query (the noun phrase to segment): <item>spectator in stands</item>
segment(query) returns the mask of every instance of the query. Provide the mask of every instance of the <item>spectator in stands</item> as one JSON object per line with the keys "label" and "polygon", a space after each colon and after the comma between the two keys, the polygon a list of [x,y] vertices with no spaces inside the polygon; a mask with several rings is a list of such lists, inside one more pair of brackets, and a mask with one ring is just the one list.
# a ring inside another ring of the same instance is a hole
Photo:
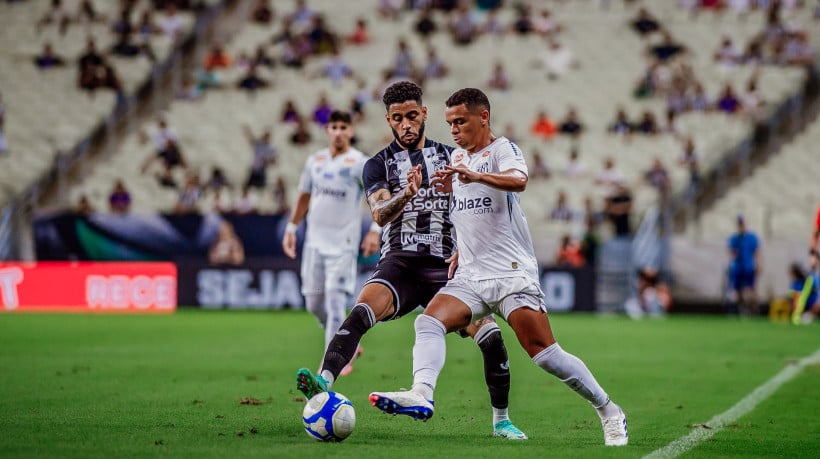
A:
{"label": "spectator in stands", "polygon": [[86,50],[80,57],[78,62],[79,66],[79,86],[84,89],[95,89],[98,85],[98,73],[104,62],[103,56],[97,52],[96,45],[94,39],[89,37],[86,42]]}
{"label": "spectator in stands", "polygon": [[754,74],[750,79],[747,85],[745,94],[743,94],[741,103],[742,105],[742,111],[753,121],[757,122],[762,121],[763,109],[765,102],[759,92],[757,85],[757,78]]}
{"label": "spectator in stands", "polygon": [[666,198],[671,188],[670,178],[667,170],[658,156],[653,161],[652,166],[644,172],[644,180],[657,191],[659,195],[662,199]]}
{"label": "spectator in stands", "polygon": [[490,78],[487,82],[487,85],[489,88],[501,91],[505,91],[509,89],[510,85],[509,78],[505,69],[502,61],[497,60],[494,65],[492,74]]}
{"label": "spectator in stands", "polygon": [[562,236],[559,249],[556,255],[555,262],[555,266],[562,267],[579,268],[584,266],[585,261],[581,253],[580,246],[572,240],[571,236],[567,234]]}
{"label": "spectator in stands", "polygon": [[586,175],[586,166],[579,156],[579,151],[577,146],[573,146],[570,151],[569,155],[569,159],[567,164],[564,170],[564,176],[575,179],[583,177]]}
{"label": "spectator in stands", "polygon": [[753,38],[748,44],[742,56],[742,62],[747,65],[756,66],[763,64],[765,61],[765,57],[763,51],[763,42],[762,38]]}
{"label": "spectator in stands", "polygon": [[422,39],[426,41],[437,29],[437,25],[433,18],[433,12],[432,7],[428,6],[421,10],[419,17],[414,26],[414,30],[419,34]]}
{"label": "spectator in stands", "polygon": [[747,230],[744,217],[739,214],[736,219],[737,227],[737,232],[729,237],[728,246],[731,258],[728,270],[730,288],[736,297],[738,312],[746,314],[758,314],[758,304],[755,290],[757,273],[759,269],[759,241],[755,233]]}
{"label": "spectator in stands", "polygon": [[234,206],[234,210],[237,214],[241,215],[256,214],[258,211],[258,200],[255,193],[251,192],[251,188],[246,186],[242,190],[241,194],[237,199]]}
{"label": "spectator in stands", "polygon": [[274,18],[274,12],[270,4],[270,0],[257,0],[255,4],[251,13],[251,17],[252,21],[258,24],[267,25],[271,24]]}
{"label": "spectator in stands", "polygon": [[195,78],[186,72],[182,77],[180,85],[175,94],[176,99],[185,100],[195,100],[199,98],[201,94],[201,89],[197,86]]}
{"label": "spectator in stands", "polygon": [[350,66],[341,56],[338,50],[334,48],[331,52],[322,70],[322,76],[329,78],[334,86],[340,86],[344,79],[353,76],[353,72]]}
{"label": "spectator in stands", "polygon": [[339,48],[339,40],[336,34],[330,30],[325,21],[324,16],[320,14],[313,15],[311,27],[307,35],[310,45],[311,52],[314,54],[325,54]]}
{"label": "spectator in stands", "polygon": [[575,213],[569,206],[567,202],[567,196],[565,190],[559,190],[556,201],[549,213],[549,219],[555,221],[563,221],[568,222],[573,220]]}
{"label": "spectator in stands", "polygon": [[540,110],[537,115],[536,118],[531,126],[530,130],[532,134],[545,140],[550,140],[557,132],[558,128],[544,110]]}
{"label": "spectator in stands", "polygon": [[296,145],[306,145],[310,143],[312,139],[312,136],[310,132],[304,119],[299,119],[296,124],[296,127],[290,137],[291,144]]}
{"label": "spectator in stands", "polygon": [[243,125],[242,129],[245,137],[251,147],[253,155],[248,177],[245,184],[245,188],[264,188],[267,184],[267,168],[271,165],[275,165],[279,154],[272,144],[272,133],[270,129],[265,129],[259,136],[255,136],[249,125]]}
{"label": "spectator in stands", "polygon": [[550,10],[546,8],[543,8],[540,15],[532,19],[531,22],[532,31],[545,37],[552,37],[563,30],[563,25],[554,19]]}
{"label": "spectator in stands", "polygon": [[210,247],[208,255],[210,265],[227,265],[240,266],[244,262],[245,256],[244,248],[242,242],[236,233],[232,224],[227,221],[221,221],[218,233]]}
{"label": "spectator in stands", "polygon": [[109,209],[111,213],[118,214],[126,214],[130,211],[131,197],[122,180],[116,180],[113,188],[109,196]]}
{"label": "spectator in stands", "polygon": [[282,122],[289,123],[296,123],[303,118],[302,117],[292,99],[285,100],[285,102],[280,119]]}
{"label": "spectator in stands", "polygon": [[41,18],[38,22],[36,27],[38,34],[45,25],[57,25],[59,30],[60,35],[65,35],[71,22],[71,15],[64,7],[61,0],[52,0],[49,9]]}
{"label": "spectator in stands", "polygon": [[313,18],[316,14],[307,4],[307,0],[295,0],[295,7],[293,12],[289,16],[290,20],[297,29],[306,30],[312,23]]}
{"label": "spectator in stands", "polygon": [[608,132],[618,135],[625,135],[629,134],[632,130],[632,126],[625,111],[623,107],[619,107],[617,111],[614,121],[609,125]]}
{"label": "spectator in stands", "polygon": [[154,161],[159,160],[164,168],[168,169],[172,169],[176,167],[187,168],[187,164],[176,140],[169,137],[162,148],[157,151],[155,155],[149,156],[142,166],[142,171],[143,173],[147,171]]}
{"label": "spectator in stands", "polygon": [[210,206],[211,212],[220,215],[225,215],[233,212],[233,204],[230,191],[226,188],[218,188],[211,191],[209,195],[210,199]]}
{"label": "spectator in stands", "polygon": [[694,111],[699,112],[704,112],[710,110],[711,106],[712,106],[711,102],[706,94],[703,86],[701,82],[696,82],[694,87],[694,91],[689,104],[689,108]]}
{"label": "spectator in stands", "polygon": [[641,7],[638,11],[637,17],[631,21],[631,27],[643,38],[648,36],[653,33],[661,30],[661,25],[657,18],[655,18],[646,8]]}
{"label": "spectator in stands", "polygon": [[714,53],[713,60],[723,67],[730,68],[742,63],[743,57],[740,51],[735,46],[731,38],[732,37],[724,36],[719,49]]}
{"label": "spectator in stands", "polygon": [[176,40],[182,31],[183,23],[183,18],[179,15],[177,7],[174,3],[169,3],[165,9],[163,14],[158,21],[158,26],[162,33],[173,40]]}
{"label": "spectator in stands", "polygon": [[531,6],[524,3],[520,3],[515,6],[515,14],[516,16],[511,27],[514,32],[519,35],[526,35],[533,31],[533,21],[531,15]]}
{"label": "spectator in stands", "polygon": [[427,52],[427,62],[424,69],[424,77],[425,81],[433,79],[438,79],[443,78],[449,73],[449,69],[444,61],[438,57],[435,47],[429,46]]}
{"label": "spectator in stands", "polygon": [[369,44],[370,40],[370,35],[367,20],[362,17],[357,19],[355,27],[352,33],[347,37],[347,42],[353,45],[357,45],[357,46]]}
{"label": "spectator in stands", "polygon": [[255,65],[259,67],[274,68],[276,64],[275,60],[268,54],[266,49],[264,45],[259,45],[256,49],[255,53],[253,57],[250,62],[251,65]]}
{"label": "spectator in stands", "polygon": [[224,49],[224,47],[218,43],[212,46],[209,52],[206,56],[203,63],[205,70],[229,69],[231,65],[232,61],[230,57]]}
{"label": "spectator in stands", "polygon": [[319,98],[313,110],[312,120],[320,126],[324,127],[328,124],[330,115],[333,109],[327,97],[327,93],[321,92]]}
{"label": "spectator in stands", "polygon": [[529,177],[535,179],[548,179],[551,175],[551,171],[547,165],[540,152],[536,150],[533,150],[533,161],[532,165],[529,169]]}
{"label": "spectator in stands", "polygon": [[631,233],[631,228],[630,217],[632,209],[632,196],[630,190],[621,182],[615,186],[614,190],[605,199],[604,214],[613,226],[615,236],[620,237],[629,236]]}
{"label": "spectator in stands", "polygon": [[718,98],[715,104],[717,109],[722,112],[729,114],[734,114],[742,110],[742,106],[741,101],[737,96],[731,83],[726,83],[721,94]]}
{"label": "spectator in stands", "polygon": [[281,51],[279,61],[288,67],[299,69],[303,67],[305,59],[308,53],[307,51],[308,47],[302,45],[302,42],[306,40],[302,37],[290,37],[282,42]]}
{"label": "spectator in stands", "polygon": [[685,51],[685,46],[682,44],[674,40],[668,31],[663,31],[663,40],[656,45],[652,46],[648,49],[648,53],[657,59],[661,62],[665,62]]}
{"label": "spectator in stands", "polygon": [[198,211],[197,205],[198,206],[202,191],[201,189],[199,175],[196,173],[191,173],[187,176],[184,187],[180,190],[178,200],[175,208],[175,212],[180,214],[195,213]]}
{"label": "spectator in stands", "polygon": [[562,134],[569,135],[573,137],[578,137],[584,132],[584,125],[579,121],[575,107],[570,107],[563,121],[559,125],[559,132]]}
{"label": "spectator in stands", "polygon": [[499,9],[493,9],[486,12],[484,21],[481,27],[481,33],[494,37],[500,37],[506,32],[506,28],[500,20],[498,14]]}
{"label": "spectator in stands", "polygon": [[142,13],[136,27],[136,32],[139,36],[139,40],[146,44],[156,34],[162,33],[162,31],[154,22],[152,10],[146,8]]}
{"label": "spectator in stands", "polygon": [[251,65],[247,72],[237,83],[237,88],[252,92],[261,89],[267,88],[271,86],[270,81],[259,76],[256,65]]}
{"label": "spectator in stands", "polygon": [[160,172],[155,174],[159,187],[177,190],[178,189],[178,185],[173,173],[173,168],[167,165],[168,164],[163,164]]}
{"label": "spectator in stands", "polygon": [[[600,238],[597,231],[598,221],[595,216],[591,215],[588,217],[584,218],[584,233],[581,240],[580,247],[580,253],[587,265],[595,267],[598,259],[598,251],[600,244]],[[589,201],[591,206],[591,198],[587,197],[584,202]],[[599,213],[595,212],[597,216]]]}
{"label": "spectator in stands", "polygon": [[289,200],[287,193],[287,188],[283,177],[280,175],[277,179],[274,186],[272,191],[273,195],[274,202],[276,203],[277,213],[282,214],[288,214],[290,210]]}
{"label": "spectator in stands", "polygon": [[378,4],[376,9],[379,14],[381,18],[394,21],[397,20],[401,9],[403,5],[403,0],[379,0]]}
{"label": "spectator in stands", "polygon": [[648,110],[646,110],[642,113],[641,118],[638,122],[633,125],[632,131],[639,134],[650,135],[650,136],[658,134],[660,131],[656,121],[655,114]]}
{"label": "spectator in stands", "polygon": [[34,58],[34,63],[39,69],[43,70],[55,67],[59,67],[65,64],[64,60],[58,55],[54,54],[52,46],[50,42],[44,43],[42,52]]}
{"label": "spectator in stands", "polygon": [[784,52],[786,63],[789,65],[806,67],[810,69],[814,68],[816,52],[813,46],[810,44],[807,32],[800,30],[792,34],[786,43]]}
{"label": "spectator in stands", "polygon": [[204,186],[204,191],[216,191],[221,190],[224,188],[230,189],[233,185],[224,173],[223,169],[215,165],[212,169],[211,174]]}
{"label": "spectator in stands", "polygon": [[87,195],[83,194],[79,198],[74,210],[74,214],[75,213],[82,216],[86,216],[91,214],[95,212],[95,210],[88,199]]}
{"label": "spectator in stands", "polygon": [[562,45],[558,40],[550,39],[546,50],[542,53],[541,58],[546,74],[547,78],[551,80],[555,80],[566,74],[570,70],[579,67],[572,51],[567,47]]}
{"label": "spectator in stands", "polygon": [[453,12],[451,18],[449,26],[449,30],[454,43],[461,46],[469,45],[478,37],[480,30],[479,24],[472,11],[469,3],[461,1]]}
{"label": "spectator in stands", "polygon": [[413,59],[407,43],[404,39],[400,39],[397,44],[397,51],[394,60],[394,64],[391,70],[393,78],[413,78],[415,74],[415,68],[413,64]]}
{"label": "spectator in stands", "polygon": [[614,158],[609,157],[604,158],[604,167],[603,169],[594,180],[595,184],[600,186],[603,188],[605,195],[612,195],[616,192],[618,188],[623,186],[625,182],[625,178],[615,166]]}

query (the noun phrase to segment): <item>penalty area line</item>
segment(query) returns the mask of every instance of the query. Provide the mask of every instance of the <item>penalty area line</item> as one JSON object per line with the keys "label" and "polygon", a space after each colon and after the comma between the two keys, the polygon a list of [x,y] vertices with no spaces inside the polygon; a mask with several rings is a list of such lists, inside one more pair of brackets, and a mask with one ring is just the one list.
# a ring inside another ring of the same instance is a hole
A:
{"label": "penalty area line", "polygon": [[675,440],[664,447],[644,456],[644,459],[669,459],[677,457],[694,448],[702,442],[710,438],[727,426],[751,411],[759,404],[768,398],[784,384],[799,375],[806,366],[820,364],[820,349],[817,349],[814,353],[789,365],[726,411],[717,415],[700,427],[695,428],[691,433]]}

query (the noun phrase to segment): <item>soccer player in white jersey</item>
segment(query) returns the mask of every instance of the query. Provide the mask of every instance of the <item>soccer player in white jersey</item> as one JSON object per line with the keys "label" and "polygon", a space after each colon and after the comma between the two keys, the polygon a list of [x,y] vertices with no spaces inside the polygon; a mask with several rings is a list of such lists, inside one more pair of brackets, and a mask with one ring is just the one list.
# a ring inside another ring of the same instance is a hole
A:
{"label": "soccer player in white jersey", "polygon": [[390,414],[425,413],[433,415],[433,392],[445,359],[446,350],[445,333],[462,329],[476,319],[495,312],[502,315],[517,335],[519,341],[536,365],[555,376],[588,401],[596,410],[602,422],[606,446],[625,446],[628,441],[625,415],[619,406],[613,403],[582,361],[559,346],[552,333],[538,279],[538,268],[527,223],[519,203],[519,194],[526,188],[528,171],[521,151],[508,139],[494,136],[490,127],[490,102],[479,89],[467,88],[455,92],[446,102],[446,119],[455,143],[462,147],[453,152],[452,163],[435,174],[444,190],[452,190],[452,221],[457,231],[458,267],[454,277],[435,296],[425,310],[415,321],[416,336],[413,367],[414,383],[410,391],[371,393],[370,400],[374,406]]}
{"label": "soccer player in white jersey", "polygon": [[[357,259],[361,230],[362,169],[368,157],[350,145],[354,131],[349,113],[334,110],[330,116],[326,129],[330,147],[318,151],[310,156],[305,163],[298,186],[299,194],[285,231],[282,243],[284,253],[292,259],[296,258],[296,229],[303,219],[308,220],[301,264],[302,292],[306,301],[306,308],[314,314],[325,331],[325,349],[329,344],[345,318],[347,305],[354,290],[357,273]],[[361,246],[366,257],[377,251],[379,246],[380,228],[375,224],[366,236]],[[343,376],[353,370],[349,363],[342,371]]]}
{"label": "soccer player in white jersey", "polygon": [[[446,285],[455,247],[450,216],[451,209],[449,195],[433,189],[431,182],[434,172],[449,164],[453,147],[439,143],[424,136],[427,108],[422,102],[422,89],[413,82],[400,81],[387,88],[382,99],[386,110],[385,118],[393,133],[393,142],[369,159],[365,165],[362,177],[374,220],[383,226],[381,254],[376,270],[359,293],[354,306],[326,350],[322,365],[317,375],[305,367],[297,371],[296,388],[308,398],[331,388],[343,368],[352,358],[362,337],[378,323],[398,319],[429,303],[438,290]],[[507,351],[499,328],[490,314],[465,327],[462,337],[471,336],[483,354],[485,378],[493,411],[493,436],[511,440],[526,440],[527,436],[511,422],[508,412],[510,373]],[[426,419],[427,413],[402,413]]]}

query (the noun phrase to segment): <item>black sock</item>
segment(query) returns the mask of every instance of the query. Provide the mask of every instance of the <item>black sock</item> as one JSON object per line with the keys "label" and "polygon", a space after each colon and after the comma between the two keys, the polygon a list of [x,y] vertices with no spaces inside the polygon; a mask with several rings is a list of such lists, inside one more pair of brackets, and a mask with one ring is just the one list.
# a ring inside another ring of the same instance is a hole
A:
{"label": "black sock", "polygon": [[375,323],[374,315],[370,307],[366,304],[360,303],[353,308],[329,344],[323,360],[322,371],[326,370],[331,372],[334,378],[337,379],[341,371],[352,359],[356,351],[361,338]]}
{"label": "black sock", "polygon": [[509,369],[508,356],[500,330],[494,323],[493,328],[482,336],[480,329],[476,337],[478,344],[483,354],[485,379],[490,396],[492,407],[503,409],[508,407],[510,383],[510,373]]}

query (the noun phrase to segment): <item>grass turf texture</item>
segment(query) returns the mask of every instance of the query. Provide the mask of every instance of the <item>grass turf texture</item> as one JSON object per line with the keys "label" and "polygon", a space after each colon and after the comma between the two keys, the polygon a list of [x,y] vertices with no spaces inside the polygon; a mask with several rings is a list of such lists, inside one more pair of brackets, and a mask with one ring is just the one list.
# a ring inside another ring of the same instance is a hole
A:
{"label": "grass turf texture", "polygon": [[[294,373],[300,366],[318,367],[323,339],[313,317],[304,312],[229,312],[183,311],[171,316],[44,315],[0,314],[0,457],[414,457],[640,457],[670,442],[730,407],[789,363],[820,348],[820,326],[796,327],[759,320],[739,320],[711,317],[683,317],[635,322],[623,318],[586,315],[553,315],[553,328],[563,347],[582,358],[629,417],[630,445],[624,448],[604,448],[600,424],[591,406],[529,361],[506,324],[501,324],[510,354],[512,377],[510,412],[514,422],[531,437],[524,443],[491,438],[491,416],[479,351],[471,341],[448,335],[448,359],[436,393],[436,414],[427,424],[385,415],[369,405],[366,398],[372,390],[394,390],[411,385],[412,317],[375,327],[363,340],[365,350],[352,375],[337,382],[333,389],[349,397],[357,411],[357,426],[351,437],[341,444],[320,444],[303,433],[300,416],[305,401],[294,389]],[[686,457],[809,457],[820,451],[820,383],[820,367],[811,366],[750,413],[688,453]]]}

